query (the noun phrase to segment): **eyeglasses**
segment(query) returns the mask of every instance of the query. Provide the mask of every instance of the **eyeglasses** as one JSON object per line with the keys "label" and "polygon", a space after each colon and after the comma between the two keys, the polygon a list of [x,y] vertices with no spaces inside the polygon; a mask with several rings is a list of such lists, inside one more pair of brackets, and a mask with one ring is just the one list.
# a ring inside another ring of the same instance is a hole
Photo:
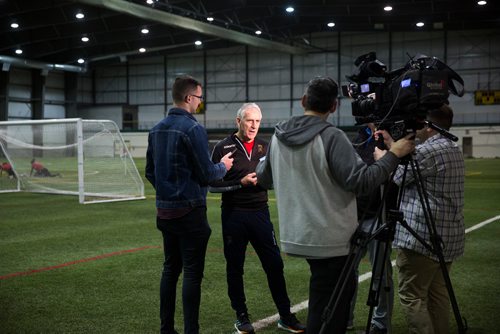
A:
{"label": "eyeglasses", "polygon": [[191,94],[189,95],[197,98],[201,100],[203,100],[204,99],[202,95],[200,96]]}

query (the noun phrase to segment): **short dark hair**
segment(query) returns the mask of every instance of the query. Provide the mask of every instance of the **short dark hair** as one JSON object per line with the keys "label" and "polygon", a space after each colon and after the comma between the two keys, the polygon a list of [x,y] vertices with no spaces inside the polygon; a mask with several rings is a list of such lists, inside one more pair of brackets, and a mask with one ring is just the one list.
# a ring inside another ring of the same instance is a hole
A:
{"label": "short dark hair", "polygon": [[453,111],[447,104],[443,104],[440,108],[436,109],[432,109],[428,111],[427,116],[427,120],[442,128],[446,130],[449,130],[453,122]]}
{"label": "short dark hair", "polygon": [[188,75],[183,75],[176,78],[173,85],[172,90],[172,95],[173,101],[177,104],[183,102],[186,96],[193,93],[201,83],[194,78]]}
{"label": "short dark hair", "polygon": [[333,105],[335,105],[337,101],[338,89],[338,85],[332,78],[326,77],[318,76],[309,81],[306,86],[305,95],[305,109],[322,113],[326,113],[330,111]]}

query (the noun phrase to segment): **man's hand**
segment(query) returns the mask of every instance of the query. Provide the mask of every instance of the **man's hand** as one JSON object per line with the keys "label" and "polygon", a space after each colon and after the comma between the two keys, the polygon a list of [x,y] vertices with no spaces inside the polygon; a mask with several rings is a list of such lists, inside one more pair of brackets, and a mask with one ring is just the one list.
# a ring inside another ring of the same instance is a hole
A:
{"label": "man's hand", "polygon": [[392,143],[390,147],[390,151],[395,154],[398,158],[401,158],[413,152],[415,148],[415,135],[416,134],[412,133]]}
{"label": "man's hand", "polygon": [[377,161],[383,157],[387,152],[387,150],[383,150],[375,146],[373,154],[374,160]]}
{"label": "man's hand", "polygon": [[247,174],[245,177],[244,176],[241,180],[242,187],[243,186],[249,186],[251,185],[256,186],[257,184],[257,176],[255,172]]}
{"label": "man's hand", "polygon": [[231,157],[234,152],[229,152],[231,153],[228,153],[221,158],[221,162],[223,162],[227,171],[229,171],[231,168],[233,164],[233,160],[235,159],[231,158]]}

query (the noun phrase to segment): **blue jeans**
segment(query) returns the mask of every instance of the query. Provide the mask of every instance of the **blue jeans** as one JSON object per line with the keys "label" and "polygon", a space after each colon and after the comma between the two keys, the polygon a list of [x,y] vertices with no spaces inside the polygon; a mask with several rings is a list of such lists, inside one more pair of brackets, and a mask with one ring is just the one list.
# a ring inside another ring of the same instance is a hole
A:
{"label": "blue jeans", "polygon": [[[380,242],[377,240],[371,240],[367,247],[370,262],[373,268],[375,264],[375,260],[378,260],[377,267],[375,274],[373,288],[377,289],[380,284],[382,284],[379,297],[378,303],[374,310],[371,323],[381,329],[386,329],[391,333],[391,321],[393,306],[394,292],[394,288],[392,276],[392,268],[390,256],[391,247],[389,245],[388,253],[384,265],[385,265],[384,272],[382,276],[380,274],[382,264],[380,262],[383,260],[385,243]],[[349,321],[349,325],[352,325],[354,320],[354,312],[357,296],[357,288],[359,272],[359,262],[355,266],[356,287],[351,305]],[[368,218],[359,224],[364,232],[371,233],[375,231],[377,226],[372,229],[372,225],[376,222],[376,218]],[[363,254],[361,258],[365,255]]]}
{"label": "blue jeans", "polygon": [[233,209],[223,208],[221,216],[222,220],[224,247],[224,253],[226,260],[226,269],[228,288],[228,294],[230,298],[232,308],[239,314],[247,312],[243,278],[244,270],[245,254],[248,243],[250,242],[257,254],[267,277],[268,285],[274,302],[280,315],[284,316],[290,314],[290,301],[288,297],[284,275],[284,265],[280,254],[280,250],[276,241],[273,226],[270,220],[268,207],[258,210],[246,211]]}
{"label": "blue jeans", "polygon": [[184,321],[184,334],[199,334],[199,311],[201,295],[201,283],[203,275],[207,245],[211,232],[206,215],[206,207],[197,207],[184,216],[174,219],[164,220],[157,218],[157,228],[162,232],[165,257],[160,285],[160,306],[161,334],[168,334],[175,333],[174,326],[174,321],[176,297],[176,289],[179,276],[184,271],[183,277],[182,294]]}

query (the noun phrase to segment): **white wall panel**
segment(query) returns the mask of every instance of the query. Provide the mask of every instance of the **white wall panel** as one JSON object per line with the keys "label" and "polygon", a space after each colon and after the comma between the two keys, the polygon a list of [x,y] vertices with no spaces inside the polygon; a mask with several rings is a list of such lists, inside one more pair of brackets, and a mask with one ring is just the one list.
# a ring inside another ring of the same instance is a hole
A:
{"label": "white wall panel", "polygon": [[65,107],[62,105],[47,105],[46,103],[44,113],[44,117],[48,119],[58,119],[65,118]]}
{"label": "white wall panel", "polygon": [[9,120],[22,119],[31,119],[32,112],[30,103],[10,102],[8,104],[9,116]]}

